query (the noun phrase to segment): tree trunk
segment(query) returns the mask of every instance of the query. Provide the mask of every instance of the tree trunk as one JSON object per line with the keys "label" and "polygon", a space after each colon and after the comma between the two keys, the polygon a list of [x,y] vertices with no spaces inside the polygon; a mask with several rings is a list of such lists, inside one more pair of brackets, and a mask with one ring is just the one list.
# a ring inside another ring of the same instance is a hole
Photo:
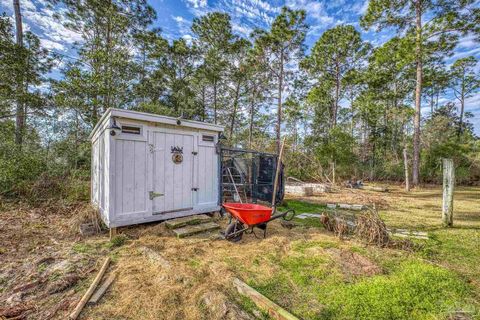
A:
{"label": "tree trunk", "polygon": [[[110,95],[112,90],[111,85],[111,79],[112,75],[110,73],[111,71],[109,67],[111,46],[111,16],[110,18],[111,11],[109,10],[107,20],[106,33],[106,50],[104,70],[104,82],[105,90],[103,111],[105,111],[111,107]],[[109,9],[111,8],[111,2],[109,2]]]}
{"label": "tree trunk", "polygon": [[460,137],[463,132],[463,125],[464,109],[465,99],[465,95],[462,88],[461,98],[460,105],[460,111],[459,128],[459,135]]}
{"label": "tree trunk", "polygon": [[338,106],[340,94],[340,74],[338,63],[336,66],[336,77],[335,96],[335,100],[334,109],[332,113],[332,128],[334,128],[336,126],[337,120]]}
{"label": "tree trunk", "polygon": [[234,128],[236,117],[238,101],[240,86],[240,82],[238,82],[235,91],[235,95],[233,105],[233,109],[231,121],[230,131],[229,136],[230,140],[231,140],[233,136]]}
{"label": "tree trunk", "polygon": [[254,107],[255,95],[254,95],[251,102],[250,109],[249,129],[249,139],[248,137],[249,142],[249,146],[250,150],[252,148],[253,130],[254,111]]}
{"label": "tree trunk", "polygon": [[202,86],[202,113],[203,111],[202,117],[202,121],[205,121],[206,119],[206,115],[207,113],[206,108],[206,104],[205,99],[206,101],[205,92],[205,86]]}
{"label": "tree trunk", "polygon": [[412,176],[412,183],[414,186],[418,185],[419,181],[420,153],[420,132],[421,110],[422,77],[423,76],[422,53],[422,21],[421,0],[417,0],[415,4],[416,16],[416,52],[416,80],[415,103],[414,129],[413,146],[413,153]]}
{"label": "tree trunk", "polygon": [[[21,146],[23,142],[24,124],[24,109],[22,101],[23,85],[23,78],[20,73],[18,76],[17,74],[16,103],[16,116],[15,139],[15,143],[20,146]],[[13,4],[15,17],[16,29],[16,43],[19,48],[23,48],[23,32],[22,19],[20,5],[19,0],[13,0]]]}
{"label": "tree trunk", "polygon": [[443,196],[442,215],[443,225],[446,227],[451,227],[453,224],[453,198],[455,178],[453,159],[443,159]]}
{"label": "tree trunk", "polygon": [[282,94],[283,88],[284,66],[284,52],[282,51],[280,55],[280,67],[279,74],[278,95],[278,102],[277,115],[276,136],[276,146],[277,154],[279,154],[280,150],[281,129],[282,115]]}
{"label": "tree trunk", "polygon": [[408,193],[410,190],[409,171],[408,166],[408,160],[407,147],[408,146],[404,145],[403,152],[404,167],[405,179],[405,189]]}
{"label": "tree trunk", "polygon": [[217,86],[216,79],[214,79],[214,123],[217,124]]}
{"label": "tree trunk", "polygon": [[[340,91],[340,73],[338,63],[336,66],[336,79],[335,94],[335,98],[332,115],[332,120],[331,128],[335,128],[337,123],[338,103],[339,103]],[[336,180],[336,160],[334,156],[332,156],[331,164],[332,174],[332,182],[335,186]]]}

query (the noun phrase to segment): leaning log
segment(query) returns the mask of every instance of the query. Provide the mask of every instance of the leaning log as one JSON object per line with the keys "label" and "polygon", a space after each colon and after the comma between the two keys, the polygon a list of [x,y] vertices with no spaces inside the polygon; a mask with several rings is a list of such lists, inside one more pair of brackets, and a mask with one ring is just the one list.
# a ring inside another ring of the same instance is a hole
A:
{"label": "leaning log", "polygon": [[96,288],[100,282],[109,265],[110,261],[110,257],[107,257],[104,262],[99,272],[90,286],[87,291],[81,299],[72,313],[69,315],[69,319],[73,320],[77,319],[77,318],[92,295]]}
{"label": "leaning log", "polygon": [[261,294],[257,291],[249,286],[245,283],[237,278],[234,278],[233,283],[239,293],[251,299],[258,307],[267,312],[273,319],[280,320],[299,320],[299,319]]}

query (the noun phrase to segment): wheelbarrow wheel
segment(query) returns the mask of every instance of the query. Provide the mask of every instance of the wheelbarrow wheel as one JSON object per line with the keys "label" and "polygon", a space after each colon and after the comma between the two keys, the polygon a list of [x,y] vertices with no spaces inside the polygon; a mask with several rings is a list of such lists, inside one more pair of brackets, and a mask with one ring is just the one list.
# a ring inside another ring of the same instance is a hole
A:
{"label": "wheelbarrow wheel", "polygon": [[234,221],[228,225],[225,232],[225,238],[228,240],[232,242],[237,242],[241,240],[243,235],[243,231],[238,233],[236,233],[236,232],[245,228],[241,222]]}

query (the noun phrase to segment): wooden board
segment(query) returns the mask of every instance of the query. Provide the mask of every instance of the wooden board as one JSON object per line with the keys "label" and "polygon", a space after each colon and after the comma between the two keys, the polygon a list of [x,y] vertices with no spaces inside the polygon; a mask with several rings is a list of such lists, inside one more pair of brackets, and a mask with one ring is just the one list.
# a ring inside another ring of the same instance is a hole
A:
{"label": "wooden board", "polygon": [[181,227],[188,225],[192,225],[199,224],[204,222],[208,222],[212,220],[212,218],[206,215],[202,214],[203,215],[196,215],[178,218],[169,220],[165,222],[165,226],[170,229],[173,229]]}
{"label": "wooden board", "polygon": [[299,320],[299,319],[258,292],[237,278],[234,278],[233,283],[239,293],[249,298],[260,308],[268,312],[268,313],[273,319],[282,320]]}
{"label": "wooden board", "polygon": [[114,273],[112,273],[103,283],[92,296],[89,301],[88,303],[91,304],[96,304],[102,297],[108,289],[115,279],[116,274]]}
{"label": "wooden board", "polygon": [[206,222],[208,223],[204,223],[195,225],[191,225],[180,228],[174,229],[173,231],[175,235],[179,238],[182,238],[196,234],[213,230],[221,228],[220,227],[217,223],[211,222]]}

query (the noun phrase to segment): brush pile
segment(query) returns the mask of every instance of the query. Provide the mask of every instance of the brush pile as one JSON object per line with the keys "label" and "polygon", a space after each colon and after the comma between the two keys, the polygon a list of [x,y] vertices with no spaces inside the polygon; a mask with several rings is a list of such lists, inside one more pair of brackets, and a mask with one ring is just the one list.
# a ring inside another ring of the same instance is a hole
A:
{"label": "brush pile", "polygon": [[384,248],[386,247],[410,250],[414,249],[415,245],[413,242],[408,239],[396,240],[398,239],[392,239],[386,225],[379,215],[375,205],[372,207],[368,207],[367,212],[357,215],[346,215],[338,213],[322,213],[320,219],[325,228],[329,231],[335,234],[338,238],[343,239],[349,236],[355,236],[363,242],[370,245],[373,245]]}
{"label": "brush pile", "polygon": [[321,222],[327,230],[334,233],[338,238],[342,239],[351,234],[352,234],[355,228],[355,222],[348,220],[345,216],[335,215],[329,214],[324,212],[320,217]]}
{"label": "brush pile", "polygon": [[374,207],[369,209],[367,212],[363,214],[358,216],[357,220],[357,224],[355,229],[355,233],[357,237],[368,244],[372,244],[381,247],[386,247],[390,245],[391,240],[386,226],[384,222],[380,217],[377,210],[374,205]]}

